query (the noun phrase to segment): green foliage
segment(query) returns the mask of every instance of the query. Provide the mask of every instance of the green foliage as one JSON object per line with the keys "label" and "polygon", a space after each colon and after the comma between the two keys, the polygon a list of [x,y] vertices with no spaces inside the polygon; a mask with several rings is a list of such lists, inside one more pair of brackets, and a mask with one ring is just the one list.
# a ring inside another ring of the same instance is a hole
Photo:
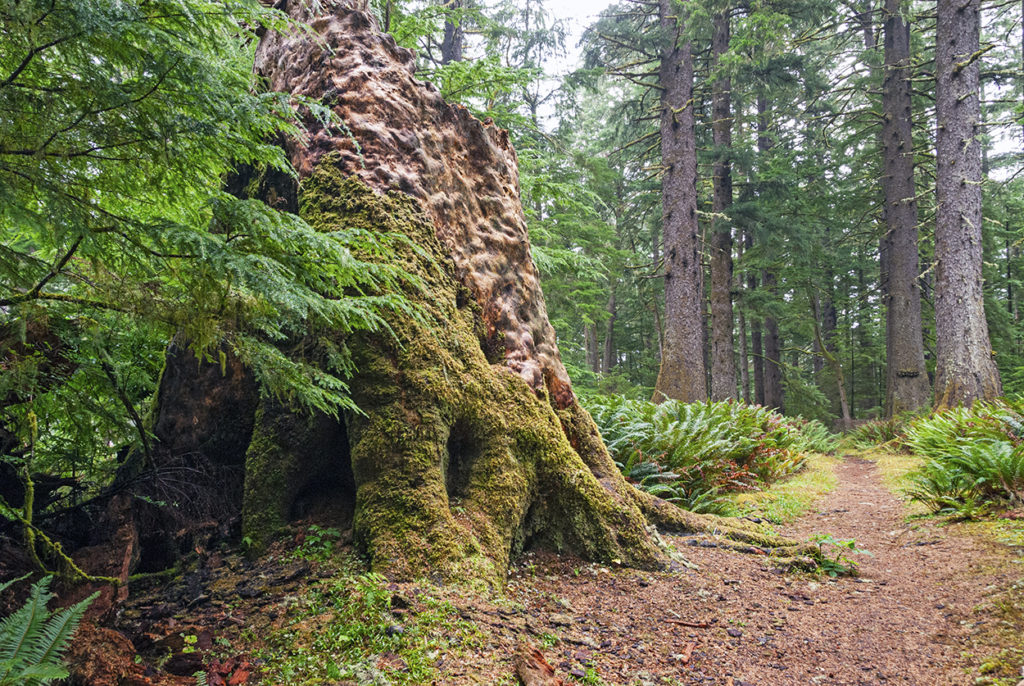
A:
{"label": "green foliage", "polygon": [[[49,590],[52,577],[45,577],[34,584],[25,603],[12,614],[0,621],[0,686],[41,686],[67,677],[68,673],[61,661],[61,656],[75,632],[88,606],[99,593],[93,595],[73,605],[55,612],[49,611],[46,606],[53,597]],[[0,585],[0,593],[9,586],[25,577]]]}
{"label": "green foliage", "polygon": [[[322,683],[325,678],[335,682],[350,679],[371,683],[423,684],[437,679],[437,659],[440,654],[450,655],[462,647],[475,644],[480,637],[473,625],[460,619],[454,605],[424,593],[416,597],[417,612],[401,619],[392,610],[392,594],[383,575],[342,575],[322,581],[318,587],[309,590],[289,613],[290,621],[284,628],[272,632],[260,657],[266,660],[264,676],[268,682],[300,685]],[[380,655],[389,655],[387,666],[378,666]]]}
{"label": "green foliage", "polygon": [[901,449],[905,446],[906,430],[918,415],[912,414],[901,414],[888,418],[869,421],[857,426],[843,436],[843,442],[856,448],[863,449],[868,449],[879,446],[885,446],[891,449]]}
{"label": "green foliage", "polygon": [[799,470],[804,462],[804,452],[831,447],[835,440],[820,423],[787,419],[772,410],[733,402],[683,403],[668,401],[661,404],[610,396],[584,398],[584,404],[594,417],[611,452],[624,475],[639,487],[688,509],[699,512],[719,512],[730,508],[723,492],[754,489]]}
{"label": "green foliage", "polygon": [[807,420],[800,417],[789,417],[786,421],[798,430],[798,436],[795,446],[796,450],[803,453],[814,452],[828,454],[834,452],[838,446],[841,437],[834,434],[821,422],[817,420]]}
{"label": "green foliage", "polygon": [[994,506],[1016,506],[1024,501],[1024,416],[1021,412],[1021,403],[1017,402],[977,403],[971,408],[956,408],[914,421],[906,430],[906,444],[911,451],[926,459],[925,463],[909,476],[908,495],[926,505],[934,512],[968,519],[983,516]]}
{"label": "green foliage", "polygon": [[852,539],[844,540],[838,540],[831,534],[817,534],[811,537],[811,542],[818,546],[819,552],[818,559],[820,572],[834,578],[840,576],[855,576],[859,565],[849,556],[860,554],[871,555],[868,551],[857,548],[856,541]]}
{"label": "green foliage", "polygon": [[791,522],[802,516],[812,509],[821,497],[834,489],[839,482],[833,467],[839,462],[837,458],[817,453],[808,456],[807,465],[799,473],[774,484],[764,490],[735,493],[731,495],[737,506],[738,514],[761,518],[770,522],[783,524]]}
{"label": "green foliage", "polygon": [[321,562],[327,561],[332,555],[341,536],[341,532],[337,529],[332,527],[321,527],[314,524],[307,528],[302,543],[294,550],[293,555],[297,558]]}
{"label": "green foliage", "polygon": [[[330,413],[354,409],[344,384],[353,367],[344,344],[326,345],[319,334],[368,330],[388,335],[383,313],[406,306],[400,292],[410,281],[398,267],[355,257],[390,252],[391,238],[341,227],[329,233],[318,232],[293,213],[279,211],[252,197],[262,185],[293,182],[294,173],[282,148],[272,142],[285,136],[300,140],[306,135],[298,113],[311,113],[325,127],[345,130],[324,105],[262,90],[251,68],[257,28],[288,28],[288,19],[255,0],[29,0],[0,6],[0,339],[28,348],[15,359],[0,349],[5,370],[0,385],[7,403],[0,421],[14,436],[7,461],[32,460],[31,469],[86,477],[91,485],[110,479],[118,451],[147,446],[146,406],[156,386],[167,341],[175,334],[205,361],[223,364],[231,354],[253,371],[263,393],[300,406]],[[53,337],[38,341],[25,333],[44,327]]]}

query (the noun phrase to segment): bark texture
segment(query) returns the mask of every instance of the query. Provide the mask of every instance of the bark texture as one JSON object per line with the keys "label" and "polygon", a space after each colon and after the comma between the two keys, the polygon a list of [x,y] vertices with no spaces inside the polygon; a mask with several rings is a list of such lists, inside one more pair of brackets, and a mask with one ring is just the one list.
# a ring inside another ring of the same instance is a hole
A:
{"label": "bark texture", "polygon": [[937,207],[935,241],[936,275],[935,293],[936,353],[935,406],[941,408],[972,404],[976,400],[992,399],[1001,394],[1001,384],[993,357],[984,310],[982,287],[982,163],[980,136],[979,62],[980,0],[939,0],[937,8],[936,61],[937,85]]}
{"label": "bark texture", "polygon": [[[710,264],[711,270],[711,400],[736,398],[737,391],[734,343],[732,289],[733,271],[731,226],[727,214],[732,204],[731,144],[732,140],[731,96],[731,79],[720,75],[712,86],[712,128],[715,156],[713,171],[713,210],[714,216]],[[720,67],[721,58],[729,50],[730,24],[728,10],[715,15],[712,48],[712,58],[716,67]]]}
{"label": "bark texture", "polygon": [[697,166],[693,96],[693,60],[690,44],[681,38],[681,21],[671,0],[659,0],[659,17],[664,43],[659,70],[659,83],[662,88],[660,126],[662,165],[662,205],[665,277],[664,341],[654,400],[659,401],[668,398],[689,402],[707,399],[702,319],[703,293],[700,240],[697,217]]}
{"label": "bark texture", "polygon": [[[765,318],[763,337],[764,356],[765,360],[764,371],[764,406],[783,411],[783,405],[781,343],[778,324],[776,319],[770,315]],[[763,270],[762,275],[762,282],[764,289],[773,295],[777,294],[777,276],[770,270]]]}
{"label": "bark texture", "polygon": [[[753,403],[763,406],[765,402],[764,383],[764,361],[762,335],[762,326],[760,318],[756,316],[751,316],[750,324],[751,336],[751,351],[753,371]],[[754,270],[749,270],[746,279],[747,292],[752,295],[759,289],[759,280],[757,274]],[[748,229],[744,234],[744,244],[746,251],[750,252],[754,245],[753,233]]]}
{"label": "bark texture", "polygon": [[882,279],[887,309],[886,348],[887,370],[885,411],[887,416],[918,410],[929,403],[931,390],[924,355],[920,292],[917,282],[919,271],[917,213],[914,177],[911,94],[910,27],[900,13],[901,0],[886,0],[884,25],[883,144],[883,182],[886,231],[882,248]]}

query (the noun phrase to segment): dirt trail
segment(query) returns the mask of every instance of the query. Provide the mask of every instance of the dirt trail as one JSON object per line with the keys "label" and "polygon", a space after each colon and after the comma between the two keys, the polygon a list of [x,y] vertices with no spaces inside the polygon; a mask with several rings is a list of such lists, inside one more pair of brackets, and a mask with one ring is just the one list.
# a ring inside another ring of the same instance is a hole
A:
{"label": "dirt trail", "polygon": [[[998,653],[998,646],[983,645],[985,624],[999,620],[974,612],[996,588],[1015,580],[1005,549],[928,521],[907,525],[904,506],[882,485],[873,462],[848,457],[837,469],[841,484],[809,513],[782,532],[801,539],[827,532],[838,540],[853,539],[871,554],[854,556],[862,569],[859,579],[817,580],[780,574],[761,558],[705,547],[696,539],[670,539],[700,570],[681,575],[608,572],[589,566],[570,568],[569,563],[551,557],[526,570],[528,578],[515,587],[528,608],[527,628],[545,623],[563,640],[546,650],[552,665],[578,674],[593,666],[606,683],[703,683],[743,685],[839,684],[973,684],[978,660],[963,653],[974,650],[976,657]],[[688,627],[683,623],[710,624],[707,628]]]}

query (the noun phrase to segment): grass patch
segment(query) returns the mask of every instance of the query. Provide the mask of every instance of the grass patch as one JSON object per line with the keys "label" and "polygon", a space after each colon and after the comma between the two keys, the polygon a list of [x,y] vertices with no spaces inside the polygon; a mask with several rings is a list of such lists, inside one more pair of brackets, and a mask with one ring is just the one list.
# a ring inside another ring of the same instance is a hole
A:
{"label": "grass patch", "polygon": [[[1024,555],[1024,521],[1001,518],[996,518],[963,523],[964,528],[971,533],[978,535],[998,543],[1023,549],[1020,554]],[[1021,573],[1024,574],[1024,558],[1021,558]]]}
{"label": "grass patch", "polygon": [[740,493],[730,496],[740,515],[757,516],[773,522],[786,523],[793,521],[811,509],[817,500],[834,489],[839,482],[833,468],[841,462],[841,458],[817,453],[809,454],[804,469],[790,477],[777,482],[765,490]]}

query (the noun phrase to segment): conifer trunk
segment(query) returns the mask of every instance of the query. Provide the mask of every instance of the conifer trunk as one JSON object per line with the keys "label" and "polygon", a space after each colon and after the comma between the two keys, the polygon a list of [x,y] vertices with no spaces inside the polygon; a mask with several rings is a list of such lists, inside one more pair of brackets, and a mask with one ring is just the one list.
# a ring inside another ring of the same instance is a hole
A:
{"label": "conifer trunk", "polygon": [[[712,86],[712,131],[715,150],[715,161],[713,169],[713,222],[710,266],[711,270],[711,400],[735,398],[737,393],[732,294],[733,271],[731,226],[727,214],[732,205],[731,146],[731,79],[720,74]],[[729,50],[730,30],[729,12],[726,10],[715,15],[712,48],[713,68],[721,68],[721,58]]]}
{"label": "conifer trunk", "polygon": [[[783,411],[782,375],[781,364],[781,346],[777,321],[771,316],[767,316],[764,321],[763,343],[764,353],[763,385],[764,395],[762,405]],[[768,100],[763,94],[759,94],[757,101],[758,152],[763,158],[773,145],[768,135]],[[771,269],[763,269],[761,280],[763,288],[773,296],[777,296],[777,277]]]}
{"label": "conifer trunk", "polygon": [[659,373],[655,388],[654,401],[669,398],[690,402],[706,399],[704,352],[702,318],[703,293],[700,239],[697,218],[697,167],[693,94],[693,61],[690,44],[681,38],[682,18],[675,15],[673,0],[659,0],[659,19],[664,43],[659,70],[659,82],[662,90],[660,124],[662,164],[662,202],[665,278],[664,340]]}
{"label": "conifer trunk", "polygon": [[994,398],[1001,394],[1001,383],[993,358],[984,309],[982,287],[982,176],[979,85],[980,0],[939,0],[937,7],[936,53],[937,95],[937,205],[935,238],[936,278],[935,291],[936,353],[935,408],[946,408]]}
{"label": "conifer trunk", "polygon": [[884,27],[885,72],[883,90],[884,125],[882,135],[884,159],[883,183],[886,232],[883,241],[883,289],[887,311],[886,338],[886,416],[916,411],[929,403],[930,390],[924,355],[920,291],[917,284],[919,270],[917,222],[918,218],[914,178],[911,97],[910,27],[901,14],[901,0],[886,0]]}
{"label": "conifer trunk", "polygon": [[[763,406],[765,402],[764,383],[764,354],[762,338],[762,327],[761,320],[753,315],[750,320],[750,343],[753,371],[753,403]],[[747,274],[747,291],[752,294],[759,289],[759,281],[756,271],[752,269]],[[748,228],[744,237],[746,252],[750,251],[754,244],[753,234]]]}
{"label": "conifer trunk", "polygon": [[601,368],[601,372],[608,373],[616,366],[617,359],[614,334],[617,315],[617,308],[615,287],[613,283],[606,309],[608,316],[605,328],[605,335],[603,343],[603,352]]}
{"label": "conifer trunk", "polygon": [[[441,50],[441,65],[463,60],[464,36],[464,30],[461,24],[461,16],[454,20],[450,17],[445,19]],[[462,9],[465,5],[465,0],[449,0],[447,7],[451,10],[456,11]]]}

